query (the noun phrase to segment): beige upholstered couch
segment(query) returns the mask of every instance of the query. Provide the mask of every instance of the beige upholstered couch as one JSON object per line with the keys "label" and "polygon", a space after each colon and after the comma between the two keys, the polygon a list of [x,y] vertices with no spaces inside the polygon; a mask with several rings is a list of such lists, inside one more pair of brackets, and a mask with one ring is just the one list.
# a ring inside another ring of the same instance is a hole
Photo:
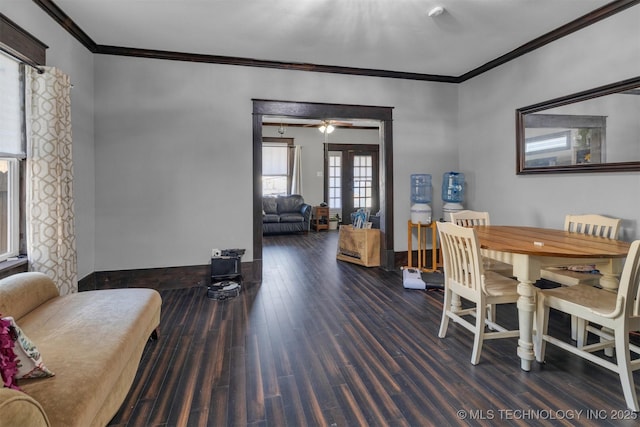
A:
{"label": "beige upholstered couch", "polygon": [[122,404],[133,382],[144,349],[149,337],[156,334],[160,321],[161,297],[156,290],[135,288],[90,291],[61,296],[52,280],[42,273],[20,273],[0,280],[0,313],[4,316],[12,316],[18,325],[37,347],[47,368],[56,375],[48,378],[18,380],[19,391],[0,387],[0,427],[9,426],[103,426],[109,423]]}

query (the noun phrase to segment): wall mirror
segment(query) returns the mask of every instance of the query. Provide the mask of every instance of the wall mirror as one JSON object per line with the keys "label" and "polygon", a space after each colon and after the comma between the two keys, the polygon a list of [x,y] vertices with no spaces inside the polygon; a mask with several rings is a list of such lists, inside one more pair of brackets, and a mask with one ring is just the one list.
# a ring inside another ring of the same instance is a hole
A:
{"label": "wall mirror", "polygon": [[516,110],[516,174],[591,172],[640,171],[640,76],[630,79],[525,107]]}

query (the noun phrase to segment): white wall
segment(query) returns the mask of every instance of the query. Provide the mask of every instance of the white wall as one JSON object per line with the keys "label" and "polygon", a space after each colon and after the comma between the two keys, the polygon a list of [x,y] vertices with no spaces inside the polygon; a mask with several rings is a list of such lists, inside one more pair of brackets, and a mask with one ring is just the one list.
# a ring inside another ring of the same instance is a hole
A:
{"label": "white wall", "polygon": [[515,109],[536,103],[640,75],[640,7],[636,6],[488,72],[462,84],[459,93],[460,115],[459,154],[461,171],[466,173],[469,190],[466,204],[471,208],[490,211],[494,224],[519,224],[558,228],[562,228],[565,214],[596,213],[623,218],[621,238],[628,240],[640,238],[639,222],[640,218],[640,172],[525,175],[515,175]]}
{"label": "white wall", "polygon": [[94,271],[95,247],[95,186],[94,153],[94,82],[93,65],[94,55],[72,37],[33,2],[21,0],[3,0],[0,4],[0,12],[47,45],[47,65],[57,67],[70,76],[73,87],[71,94],[71,109],[73,140],[74,181],[76,242],[78,255],[78,277],[83,278]]}
{"label": "white wall", "polygon": [[252,261],[252,99],[264,99],[354,104],[393,107],[394,157],[395,251],[406,250],[406,221],[409,217],[409,176],[413,173],[433,174],[434,216],[438,217],[442,207],[439,195],[442,173],[455,169],[465,173],[467,181],[467,207],[490,210],[495,223],[561,227],[565,212],[596,212],[624,218],[623,239],[638,237],[640,173],[515,176],[515,108],[639,75],[640,53],[640,7],[632,8],[460,85],[317,73],[93,55],[30,1],[6,0],[0,3],[0,11],[48,45],[48,62],[71,75],[76,215],[79,278],[95,271],[206,264],[212,247],[238,247],[248,249],[243,261]]}
{"label": "white wall", "polygon": [[457,166],[455,131],[458,89],[455,85],[329,74],[96,55],[95,61],[96,209],[96,271],[206,264],[213,248],[243,248],[248,250],[242,261],[252,261],[252,99],[266,99],[370,105],[394,107],[394,182],[396,250],[406,250],[406,221],[409,217],[409,174],[431,171],[437,175]]}

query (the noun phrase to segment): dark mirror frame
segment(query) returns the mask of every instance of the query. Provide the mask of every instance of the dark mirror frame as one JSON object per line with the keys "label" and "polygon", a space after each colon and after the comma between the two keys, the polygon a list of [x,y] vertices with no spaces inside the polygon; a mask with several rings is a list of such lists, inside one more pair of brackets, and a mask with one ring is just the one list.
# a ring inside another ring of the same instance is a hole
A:
{"label": "dark mirror frame", "polygon": [[[585,101],[594,98],[640,88],[640,76],[610,84],[543,102],[526,107],[516,109],[516,174],[567,173],[609,172],[640,171],[640,161],[592,164],[582,164],[576,165],[529,167],[525,166],[525,129],[524,124],[526,115],[569,104]],[[639,140],[634,142],[640,144],[640,135]]]}

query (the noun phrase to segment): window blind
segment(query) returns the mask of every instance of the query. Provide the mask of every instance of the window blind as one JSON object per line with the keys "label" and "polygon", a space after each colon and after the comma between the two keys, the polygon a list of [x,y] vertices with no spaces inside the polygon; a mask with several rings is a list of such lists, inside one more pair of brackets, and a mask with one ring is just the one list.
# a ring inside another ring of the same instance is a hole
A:
{"label": "window blind", "polygon": [[263,145],[262,155],[263,157],[262,175],[288,175],[288,144],[284,143],[283,144],[271,143],[268,145]]}

